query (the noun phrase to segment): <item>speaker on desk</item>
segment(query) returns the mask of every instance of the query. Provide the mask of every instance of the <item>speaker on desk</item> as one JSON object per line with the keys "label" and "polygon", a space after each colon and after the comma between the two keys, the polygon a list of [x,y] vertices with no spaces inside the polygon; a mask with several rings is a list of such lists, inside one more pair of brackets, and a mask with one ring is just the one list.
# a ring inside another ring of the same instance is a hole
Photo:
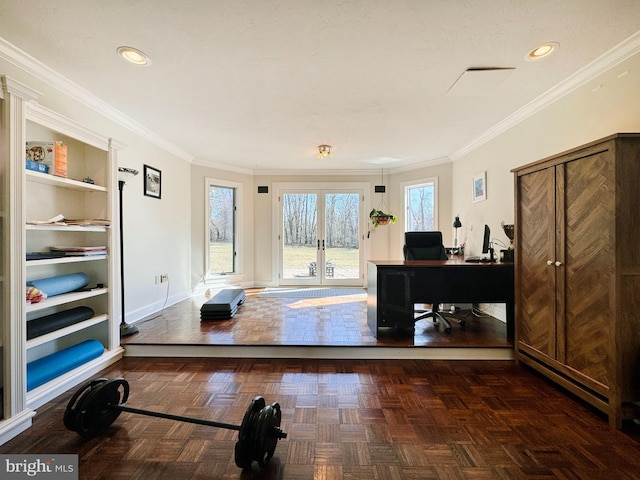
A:
{"label": "speaker on desk", "polygon": [[502,249],[504,250],[500,250],[500,262],[507,263],[512,262],[510,263],[514,262],[514,250],[510,249]]}

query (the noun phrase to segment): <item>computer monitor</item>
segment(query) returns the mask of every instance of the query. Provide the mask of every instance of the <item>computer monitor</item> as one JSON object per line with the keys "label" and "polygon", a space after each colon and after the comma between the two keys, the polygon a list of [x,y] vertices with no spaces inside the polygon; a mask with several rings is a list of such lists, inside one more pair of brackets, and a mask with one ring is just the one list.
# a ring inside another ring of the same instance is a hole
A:
{"label": "computer monitor", "polygon": [[485,254],[489,253],[490,243],[490,231],[489,227],[485,223],[484,230],[484,235],[483,240],[482,253]]}
{"label": "computer monitor", "polygon": [[493,262],[495,261],[494,250],[493,246],[490,240],[490,231],[489,226],[485,224],[484,228],[484,232],[482,252],[484,254],[489,253],[489,261]]}

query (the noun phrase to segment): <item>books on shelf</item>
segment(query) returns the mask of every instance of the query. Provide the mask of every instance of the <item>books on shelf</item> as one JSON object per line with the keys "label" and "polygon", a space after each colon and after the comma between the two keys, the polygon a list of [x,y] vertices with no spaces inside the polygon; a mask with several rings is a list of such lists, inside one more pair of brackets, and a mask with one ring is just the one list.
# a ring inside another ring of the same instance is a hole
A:
{"label": "books on shelf", "polygon": [[63,214],[59,214],[47,220],[37,220],[29,221],[26,223],[32,225],[55,226],[102,226],[107,227],[111,225],[111,221],[104,219],[66,219]]}
{"label": "books on shelf", "polygon": [[52,246],[49,251],[27,252],[26,255],[26,260],[40,260],[79,256],[85,257],[92,256],[90,257],[107,256],[107,246]]}
{"label": "books on shelf", "polygon": [[107,246],[51,246],[50,248],[51,252],[56,253],[62,253],[68,256],[77,256],[100,255],[107,255]]}

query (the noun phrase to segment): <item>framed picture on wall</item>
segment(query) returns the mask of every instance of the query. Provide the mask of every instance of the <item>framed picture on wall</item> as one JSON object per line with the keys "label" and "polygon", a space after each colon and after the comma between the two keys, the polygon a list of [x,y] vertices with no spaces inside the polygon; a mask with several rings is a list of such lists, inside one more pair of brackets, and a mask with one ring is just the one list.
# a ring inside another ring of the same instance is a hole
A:
{"label": "framed picture on wall", "polygon": [[473,179],[473,201],[474,203],[486,200],[487,196],[486,187],[486,171],[476,174]]}
{"label": "framed picture on wall", "polygon": [[144,184],[143,182],[144,190],[144,195],[152,197],[159,199],[161,198],[161,171],[147,165],[144,165]]}

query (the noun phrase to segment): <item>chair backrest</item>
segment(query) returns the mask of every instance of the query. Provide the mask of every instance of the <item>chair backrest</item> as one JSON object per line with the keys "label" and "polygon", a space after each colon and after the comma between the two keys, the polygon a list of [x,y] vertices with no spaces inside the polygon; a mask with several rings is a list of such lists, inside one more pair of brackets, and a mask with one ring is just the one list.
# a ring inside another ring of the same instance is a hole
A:
{"label": "chair backrest", "polygon": [[448,259],[442,239],[442,233],[439,231],[420,231],[418,232],[405,232],[405,243],[403,248],[404,258],[407,260],[444,260]]}

